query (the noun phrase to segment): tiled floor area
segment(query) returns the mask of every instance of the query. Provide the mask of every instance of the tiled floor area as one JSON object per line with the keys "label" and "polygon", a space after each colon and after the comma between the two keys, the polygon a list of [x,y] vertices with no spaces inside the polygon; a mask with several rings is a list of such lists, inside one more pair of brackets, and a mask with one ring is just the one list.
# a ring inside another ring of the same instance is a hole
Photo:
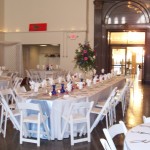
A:
{"label": "tiled floor area", "polygon": [[[39,148],[35,145],[37,144],[23,143],[21,146],[19,143],[19,132],[14,129],[13,128],[11,124],[12,123],[8,123],[6,138],[4,139],[0,133],[0,150],[103,150],[103,149],[100,142],[99,141],[100,138],[104,137],[102,130],[105,126],[105,121],[102,122],[100,122],[98,126],[93,130],[92,135],[92,139],[90,143],[84,142],[85,143],[76,144],[73,146],[70,145],[70,139],[65,139],[62,141],[56,141],[58,140],[53,141],[41,140],[41,145]],[[141,84],[141,82],[136,80],[134,83],[134,89],[131,90],[131,95],[127,111],[124,118],[122,118],[121,105],[117,105],[117,121],[122,120],[124,121],[128,129],[132,128],[132,127],[142,123],[142,117],[143,115],[150,116],[150,85],[145,85]],[[123,140],[124,136],[120,136],[115,139],[115,142],[118,150],[122,150]],[[119,143],[117,139],[117,138],[119,138]]]}

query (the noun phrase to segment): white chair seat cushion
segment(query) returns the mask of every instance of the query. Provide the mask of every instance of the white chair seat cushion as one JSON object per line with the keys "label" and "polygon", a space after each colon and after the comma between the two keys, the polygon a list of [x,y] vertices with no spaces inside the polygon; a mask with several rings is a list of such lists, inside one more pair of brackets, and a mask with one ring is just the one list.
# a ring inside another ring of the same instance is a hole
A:
{"label": "white chair seat cushion", "polygon": [[[12,110],[13,117],[14,116],[19,116],[20,115],[20,111],[18,110]],[[6,116],[6,112],[4,112],[5,117]],[[8,114],[8,117],[10,117],[10,114]]]}
{"label": "white chair seat cushion", "polygon": [[98,114],[100,113],[98,112],[100,112],[102,108],[93,107],[91,110],[91,113]]}
{"label": "white chair seat cushion", "polygon": [[[23,122],[34,123],[38,123],[38,115],[34,114],[31,114],[31,115],[24,117],[23,118]],[[47,118],[47,116],[43,116],[43,117],[44,122]],[[41,122],[42,122],[41,118],[40,121]]]}
{"label": "white chair seat cushion", "polygon": [[79,123],[86,122],[87,121],[86,117],[84,115],[80,114],[75,114],[73,115],[72,116],[73,121],[74,123],[81,122]]}
{"label": "white chair seat cushion", "polygon": [[105,105],[106,101],[107,100],[101,100],[103,101],[99,101],[96,105],[96,107],[103,107]]}

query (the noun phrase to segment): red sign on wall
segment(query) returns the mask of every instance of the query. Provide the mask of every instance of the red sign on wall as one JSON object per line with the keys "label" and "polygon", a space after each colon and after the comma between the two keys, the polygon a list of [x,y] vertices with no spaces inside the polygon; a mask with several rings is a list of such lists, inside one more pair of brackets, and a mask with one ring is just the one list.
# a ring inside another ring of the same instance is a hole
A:
{"label": "red sign on wall", "polygon": [[46,31],[47,29],[47,23],[38,23],[34,24],[29,24],[29,31]]}

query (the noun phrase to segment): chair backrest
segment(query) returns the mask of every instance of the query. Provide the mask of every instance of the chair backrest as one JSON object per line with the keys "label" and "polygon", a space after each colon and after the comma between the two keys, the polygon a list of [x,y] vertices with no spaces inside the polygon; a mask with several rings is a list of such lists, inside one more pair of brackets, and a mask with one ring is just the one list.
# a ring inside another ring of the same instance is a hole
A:
{"label": "chair backrest", "polygon": [[143,122],[146,123],[150,123],[150,117],[143,116]]}
{"label": "chair backrest", "polygon": [[15,95],[12,89],[11,88],[7,89],[1,90],[1,96],[2,94],[5,99],[8,104],[8,102],[9,100],[14,101],[16,104],[17,105],[19,101],[18,100],[18,99]]}
{"label": "chair backrest", "polygon": [[114,97],[116,94],[118,87],[114,87],[109,96],[110,97]]}
{"label": "chair backrest", "polygon": [[41,111],[40,106],[39,104],[30,103],[20,102],[22,103],[18,103],[18,105],[19,109],[24,110],[28,110]]}
{"label": "chair backrest", "polygon": [[108,143],[105,139],[101,138],[100,141],[104,149],[105,150],[111,150],[111,149]]}
{"label": "chair backrest", "polygon": [[119,124],[115,124],[113,125],[108,129],[104,128],[103,131],[108,142],[111,148],[111,149],[116,150],[116,147],[113,141],[113,138],[117,135],[122,134],[126,135],[127,131],[127,130],[123,122],[121,121],[120,120]]}
{"label": "chair backrest", "polygon": [[[127,91],[129,87],[128,88],[128,84],[127,82],[121,90],[118,90],[120,91],[119,95],[118,100],[123,100],[125,97]],[[118,92],[119,91],[117,91],[117,92]]]}
{"label": "chair backrest", "polygon": [[20,102],[18,104],[19,111],[20,109],[21,113],[22,111],[24,115],[28,115],[29,113],[38,114],[39,115],[41,120],[43,121],[44,119],[43,120],[43,115],[42,110],[39,104],[30,103]]}
{"label": "chair backrest", "polygon": [[5,95],[9,93],[10,92],[11,93],[10,89],[5,89],[7,90],[1,90],[0,93],[0,100],[2,104],[2,106],[3,106],[5,111],[8,112],[9,116],[10,114],[10,119],[14,125],[15,126],[20,130],[20,126],[17,120],[13,114],[12,111],[9,106],[5,97]]}
{"label": "chair backrest", "polygon": [[71,103],[70,110],[68,112],[68,118],[69,116],[71,120],[72,115],[75,114],[81,114],[82,113],[86,118],[89,117],[90,112],[93,106],[94,102],[92,101],[90,102],[86,101],[82,102],[84,101],[81,102]]}
{"label": "chair backrest", "polygon": [[16,88],[21,85],[21,84],[23,80],[23,78],[17,77],[16,77],[14,81],[14,83],[13,87]]}
{"label": "chair backrest", "polygon": [[115,95],[117,91],[117,87],[115,87],[110,94],[106,101],[104,105],[100,111],[98,115],[92,125],[90,131],[91,129],[91,133],[95,127],[96,127],[99,122],[103,117],[103,115],[109,106],[111,101],[115,100],[114,99],[114,95]]}

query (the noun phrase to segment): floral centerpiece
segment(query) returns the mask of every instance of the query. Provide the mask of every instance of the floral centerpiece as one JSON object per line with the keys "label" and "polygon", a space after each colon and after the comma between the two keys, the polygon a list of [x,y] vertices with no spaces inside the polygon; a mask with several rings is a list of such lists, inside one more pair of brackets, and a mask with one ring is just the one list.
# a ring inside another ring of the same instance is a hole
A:
{"label": "floral centerpiece", "polygon": [[76,54],[75,59],[75,67],[77,67],[82,71],[85,73],[89,71],[94,71],[95,68],[96,70],[95,59],[96,59],[95,55],[95,51],[93,50],[88,42],[87,42],[84,44],[79,43],[79,47],[80,48],[76,49],[75,54]]}

